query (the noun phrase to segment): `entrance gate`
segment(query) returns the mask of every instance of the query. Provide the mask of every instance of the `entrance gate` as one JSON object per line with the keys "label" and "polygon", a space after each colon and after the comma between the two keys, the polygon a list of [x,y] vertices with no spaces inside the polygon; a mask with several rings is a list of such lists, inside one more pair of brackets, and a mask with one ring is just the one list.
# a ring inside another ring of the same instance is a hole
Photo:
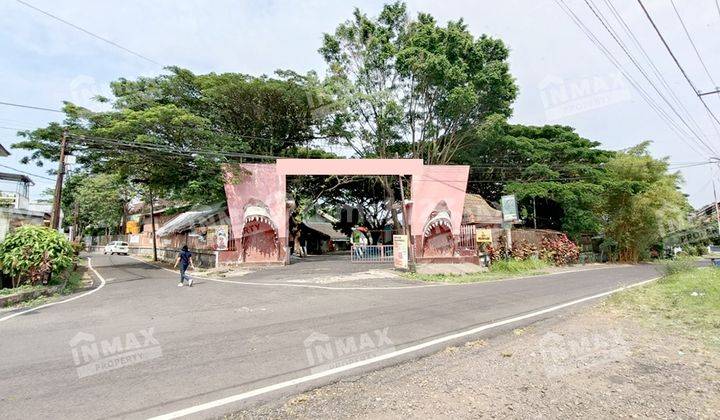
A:
{"label": "entrance gate", "polygon": [[[424,165],[421,159],[278,159],[275,164],[260,164],[252,163],[225,166],[225,188],[229,212],[235,237],[235,250],[221,257],[223,262],[250,263],[272,263],[287,264],[289,260],[288,242],[289,232],[288,217],[294,204],[286,198],[286,176],[291,175],[346,175],[375,176],[390,175],[411,177],[411,199],[403,203],[408,220],[404,221],[410,234],[414,254],[418,262],[447,261],[456,257],[456,240],[460,235],[460,227],[469,170],[469,166],[459,165]],[[392,261],[392,257],[386,255],[387,247],[369,249],[367,254]]]}

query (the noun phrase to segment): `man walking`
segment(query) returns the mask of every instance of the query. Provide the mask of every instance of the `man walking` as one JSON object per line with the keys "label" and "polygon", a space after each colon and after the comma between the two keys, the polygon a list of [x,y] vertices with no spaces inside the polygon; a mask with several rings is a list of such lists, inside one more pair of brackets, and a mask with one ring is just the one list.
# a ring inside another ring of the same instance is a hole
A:
{"label": "man walking", "polygon": [[181,287],[184,285],[184,281],[187,280],[189,287],[192,287],[193,280],[190,276],[185,273],[190,266],[194,271],[195,268],[192,259],[192,255],[189,251],[187,245],[184,245],[175,262],[174,267],[175,269],[180,263],[180,281],[177,287]]}

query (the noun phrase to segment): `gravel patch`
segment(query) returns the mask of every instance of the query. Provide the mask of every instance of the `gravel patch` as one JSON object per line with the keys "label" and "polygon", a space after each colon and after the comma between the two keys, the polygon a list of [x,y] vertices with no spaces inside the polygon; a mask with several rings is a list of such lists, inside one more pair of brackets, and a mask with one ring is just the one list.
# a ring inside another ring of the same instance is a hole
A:
{"label": "gravel patch", "polygon": [[287,399],[249,408],[226,417],[230,419],[279,418],[366,418],[370,419],[471,417],[494,418],[716,418],[720,410],[720,351],[689,337],[649,329],[632,319],[597,306],[554,317],[508,333],[447,348],[436,354],[337,382]]}

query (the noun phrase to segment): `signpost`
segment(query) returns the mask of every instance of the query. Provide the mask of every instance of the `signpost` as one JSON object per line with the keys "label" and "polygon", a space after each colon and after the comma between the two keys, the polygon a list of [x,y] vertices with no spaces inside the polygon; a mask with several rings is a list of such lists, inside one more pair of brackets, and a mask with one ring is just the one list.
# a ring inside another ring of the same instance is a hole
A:
{"label": "signpost", "polygon": [[516,199],[515,195],[506,195],[501,197],[501,204],[503,216],[503,227],[506,233],[506,244],[508,252],[513,249],[512,248],[511,227],[513,222],[519,220],[519,217]]}
{"label": "signpost", "polygon": [[513,222],[519,219],[517,204],[516,199],[514,195],[505,195],[501,197],[501,204],[504,222]]}
{"label": "signpost", "polygon": [[397,268],[406,270],[409,268],[408,261],[409,261],[408,254],[409,250],[408,241],[408,235],[393,235],[393,253],[394,267]]}

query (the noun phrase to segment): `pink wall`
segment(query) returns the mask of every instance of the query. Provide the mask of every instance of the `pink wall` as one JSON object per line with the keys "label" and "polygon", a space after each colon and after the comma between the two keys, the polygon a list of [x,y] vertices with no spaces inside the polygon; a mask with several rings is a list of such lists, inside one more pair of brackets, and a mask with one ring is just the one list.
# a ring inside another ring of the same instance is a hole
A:
{"label": "pink wall", "polygon": [[413,235],[422,235],[422,230],[429,215],[441,200],[445,201],[451,213],[452,231],[454,235],[459,235],[469,170],[469,166],[452,165],[445,166],[424,166],[420,174],[414,174],[411,185],[412,213],[410,218]]}
{"label": "pink wall", "polygon": [[287,237],[288,223],[286,211],[286,177],[277,173],[276,164],[243,164],[232,169],[226,168],[225,176],[226,180],[225,189],[227,199],[229,215],[232,223],[232,229],[236,237],[242,234],[242,228],[244,224],[244,207],[250,200],[255,199],[262,201],[269,209],[271,217],[277,228],[278,239],[281,249],[278,257],[282,260],[285,256],[283,247],[287,244]]}
{"label": "pink wall", "polygon": [[[413,203],[409,217],[418,252],[422,249],[423,228],[430,214],[440,201],[444,200],[451,214],[452,234],[459,235],[469,170],[469,166],[424,166],[421,160],[417,159],[279,159],[276,164],[243,164],[233,169],[226,167],[226,183],[225,188],[233,232],[241,233],[244,221],[243,209],[250,199],[260,200],[268,206],[272,219],[278,228],[278,233],[281,249],[287,244],[288,228],[288,216],[286,206],[286,175],[411,175],[411,199]],[[286,257],[282,250],[278,258],[282,260]]]}
{"label": "pink wall", "polygon": [[414,175],[422,172],[423,168],[423,164],[421,159],[277,159],[277,165],[278,173],[282,175],[358,175],[362,176],[377,175]]}

